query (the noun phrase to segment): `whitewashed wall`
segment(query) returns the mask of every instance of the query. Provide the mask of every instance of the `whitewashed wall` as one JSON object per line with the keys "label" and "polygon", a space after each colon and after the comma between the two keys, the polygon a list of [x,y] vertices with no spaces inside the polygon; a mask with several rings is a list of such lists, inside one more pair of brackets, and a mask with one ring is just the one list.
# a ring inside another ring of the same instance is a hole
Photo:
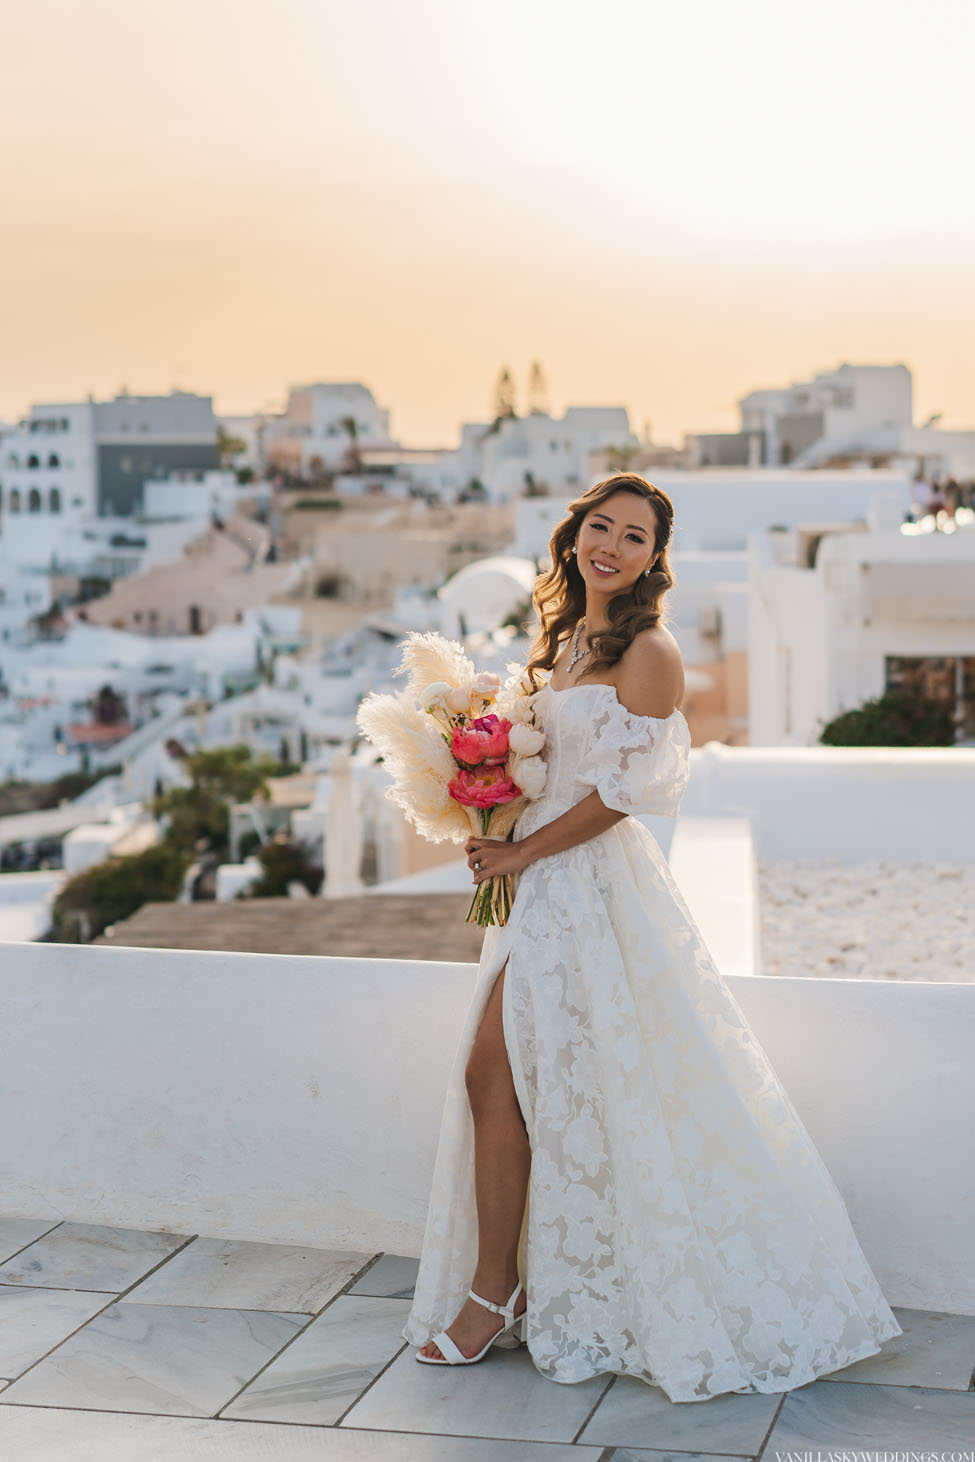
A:
{"label": "whitewashed wall", "polygon": [[691,777],[681,805],[681,816],[745,816],[751,820],[757,855],[762,858],[835,859],[848,864],[884,858],[896,861],[975,862],[975,748],[729,747],[714,741],[691,751]]}
{"label": "whitewashed wall", "polygon": [[[6,1125],[0,1172],[3,1211],[10,1216],[50,1217],[252,1240],[419,1254],[447,1077],[475,983],[472,965],[9,944],[2,948],[0,999],[6,1054],[0,1069],[0,1109],[17,1116]],[[965,1156],[975,1148],[975,986],[739,977],[727,982],[795,1103],[848,1205],[858,1236],[892,1304],[975,1312],[975,1276],[968,1258],[975,1215],[975,1174]]]}

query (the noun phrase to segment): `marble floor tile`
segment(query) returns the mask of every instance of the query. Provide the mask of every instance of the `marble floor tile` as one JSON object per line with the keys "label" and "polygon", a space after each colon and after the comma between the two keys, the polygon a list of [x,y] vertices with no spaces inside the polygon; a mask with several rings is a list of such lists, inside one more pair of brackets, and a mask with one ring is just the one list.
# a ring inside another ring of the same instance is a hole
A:
{"label": "marble floor tile", "polygon": [[61,1222],[59,1218],[41,1219],[8,1217],[0,1216],[0,1263],[7,1261],[22,1248],[58,1226]]}
{"label": "marble floor tile", "polygon": [[679,1452],[625,1448],[613,1448],[609,1462],[751,1462],[751,1458],[747,1458],[740,1454]]}
{"label": "marble floor tile", "polygon": [[771,1459],[777,1451],[815,1446],[825,1448],[863,1449],[868,1448],[935,1450],[971,1446],[975,1435],[975,1393],[873,1384],[841,1384],[819,1380],[789,1393],[768,1439],[764,1455]]}
{"label": "marble floor tile", "polygon": [[88,1291],[71,1291],[15,1286],[0,1286],[0,1376],[13,1379],[57,1345],[106,1305],[108,1298],[105,1294]]}
{"label": "marble floor tile", "polygon": [[578,1439],[586,1444],[689,1452],[755,1455],[759,1450],[782,1399],[781,1395],[725,1395],[698,1402],[672,1403],[660,1388],[633,1377],[619,1376]]}
{"label": "marble floor tile", "polygon": [[308,1323],[305,1315],[255,1311],[141,1305],[121,1301],[111,1305],[9,1387],[0,1400],[0,1406],[10,1403],[193,1415],[213,1415]]}
{"label": "marble floor tile", "polygon": [[220,1414],[227,1417],[325,1424],[334,1424],[405,1344],[400,1332],[411,1307],[409,1301],[372,1296],[339,1296],[307,1329]]}
{"label": "marble floor tile", "polygon": [[894,1312],[905,1333],[885,1342],[881,1352],[820,1379],[843,1382],[894,1384],[966,1391],[970,1385],[975,1367],[975,1316],[896,1308]]}
{"label": "marble floor tile", "polygon": [[392,1254],[384,1254],[348,1292],[353,1295],[373,1295],[391,1298],[412,1298],[419,1263],[418,1259]]}
{"label": "marble floor tile", "polygon": [[0,1284],[18,1284],[92,1290],[116,1294],[128,1287],[162,1260],[186,1243],[190,1235],[64,1222],[48,1235],[31,1244],[0,1268]]}
{"label": "marble floor tile", "polygon": [[494,1347],[482,1361],[468,1367],[432,1366],[415,1361],[415,1346],[410,1344],[347,1414],[342,1426],[530,1441],[570,1442],[607,1386],[608,1378],[599,1377],[572,1385],[559,1385],[539,1374],[525,1346],[503,1351]]}
{"label": "marble floor tile", "polygon": [[125,1296],[133,1302],[206,1307],[317,1313],[374,1257],[368,1252],[322,1250],[304,1247],[199,1237]]}
{"label": "marble floor tile", "polygon": [[132,1415],[7,1406],[0,1408],[0,1456],[7,1462],[178,1462],[296,1462],[600,1462],[600,1450],[593,1448],[418,1435],[176,1417]]}

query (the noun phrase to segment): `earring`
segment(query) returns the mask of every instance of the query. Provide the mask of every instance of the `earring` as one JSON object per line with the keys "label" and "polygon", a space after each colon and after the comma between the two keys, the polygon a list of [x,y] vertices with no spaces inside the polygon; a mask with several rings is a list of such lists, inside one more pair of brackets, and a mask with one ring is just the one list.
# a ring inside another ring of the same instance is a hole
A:
{"label": "earring", "polygon": [[649,576],[651,572],[651,567],[648,567],[648,568],[644,570],[644,576]]}
{"label": "earring", "polygon": [[577,552],[577,548],[575,544],[574,543],[571,549],[572,554],[576,554]]}

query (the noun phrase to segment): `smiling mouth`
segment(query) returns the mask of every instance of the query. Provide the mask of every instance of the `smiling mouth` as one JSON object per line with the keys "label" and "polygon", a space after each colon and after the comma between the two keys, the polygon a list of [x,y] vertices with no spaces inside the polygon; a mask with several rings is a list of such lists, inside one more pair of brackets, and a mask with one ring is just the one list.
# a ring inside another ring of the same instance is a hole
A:
{"label": "smiling mouth", "polygon": [[617,568],[602,564],[594,560],[590,560],[592,568],[597,572],[607,576],[615,574],[619,572]]}

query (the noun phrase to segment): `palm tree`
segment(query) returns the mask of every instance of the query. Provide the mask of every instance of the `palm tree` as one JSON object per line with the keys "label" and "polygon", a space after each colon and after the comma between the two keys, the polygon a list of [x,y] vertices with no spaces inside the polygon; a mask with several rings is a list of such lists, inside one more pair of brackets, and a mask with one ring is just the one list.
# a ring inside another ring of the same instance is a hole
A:
{"label": "palm tree", "polygon": [[242,438],[228,434],[220,423],[218,427],[216,444],[221,466],[226,467],[232,466],[232,459],[243,454],[247,451],[247,444]]}
{"label": "palm tree", "polygon": [[350,471],[357,473],[361,471],[362,465],[362,460],[358,445],[358,424],[353,416],[346,416],[341,419],[339,424],[348,435],[349,443],[345,456],[345,461]]}

